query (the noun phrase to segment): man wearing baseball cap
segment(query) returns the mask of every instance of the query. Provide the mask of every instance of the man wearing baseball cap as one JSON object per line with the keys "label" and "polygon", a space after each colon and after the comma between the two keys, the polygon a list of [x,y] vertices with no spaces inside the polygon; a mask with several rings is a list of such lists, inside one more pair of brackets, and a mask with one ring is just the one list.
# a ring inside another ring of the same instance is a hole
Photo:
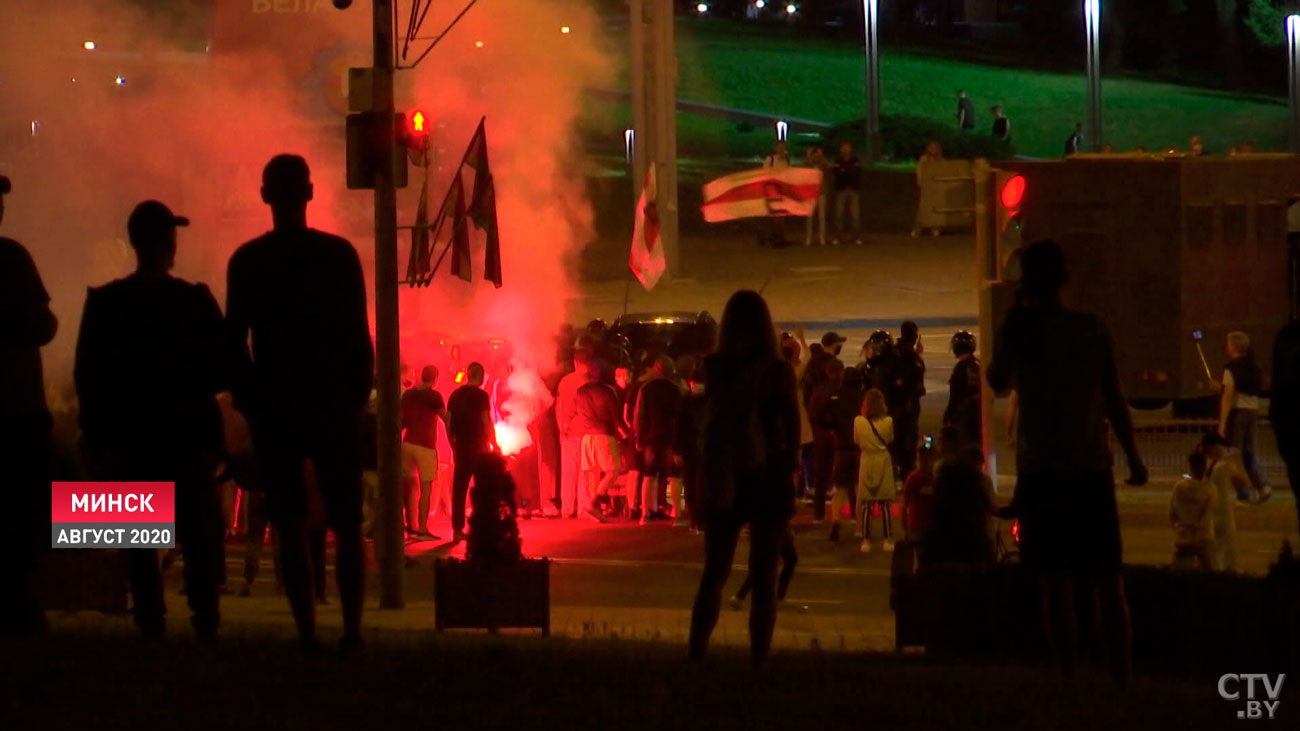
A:
{"label": "man wearing baseball cap", "polygon": [[[0,548],[13,564],[7,584],[13,594],[0,604],[0,634],[21,636],[42,633],[46,626],[34,584],[39,557],[44,548],[50,508],[48,499],[51,420],[45,400],[40,347],[50,342],[57,329],[57,321],[49,307],[49,297],[31,257],[19,242],[0,236],[0,435],[0,460],[14,488],[6,491],[18,504],[11,506],[18,517],[17,524],[1,532]],[[0,223],[4,215],[4,196],[12,190],[9,178],[0,175]]]}
{"label": "man wearing baseball cap", "polygon": [[[130,215],[126,229],[137,259],[136,272],[87,292],[77,345],[74,375],[80,406],[80,421],[96,480],[174,482],[177,538],[183,553],[186,596],[193,614],[192,623],[200,640],[214,639],[219,621],[218,590],[224,561],[219,498],[213,478],[222,441],[222,423],[215,394],[227,389],[232,358],[218,305],[206,285],[187,282],[171,275],[177,247],[177,229],[190,223],[159,201],[141,202]],[[154,549],[127,550],[135,623],[148,638],[161,636],[166,622],[160,569]]]}
{"label": "man wearing baseball cap", "polygon": [[826,353],[838,358],[847,339],[836,332],[832,331],[824,334],[821,339],[821,343]]}

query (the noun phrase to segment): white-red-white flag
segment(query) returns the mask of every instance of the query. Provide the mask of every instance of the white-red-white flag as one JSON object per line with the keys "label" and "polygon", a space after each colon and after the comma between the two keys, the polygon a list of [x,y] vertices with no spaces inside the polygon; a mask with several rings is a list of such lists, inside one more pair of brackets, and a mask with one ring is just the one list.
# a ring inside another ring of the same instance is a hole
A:
{"label": "white-red-white flag", "polygon": [[640,198],[637,205],[633,235],[630,251],[629,264],[633,273],[646,290],[652,290],[666,271],[666,260],[662,243],[656,201],[657,194],[655,168],[652,162],[647,171]]}
{"label": "white-red-white flag", "polygon": [[809,216],[814,212],[820,192],[823,173],[819,169],[787,167],[781,168],[768,167],[725,176],[704,185],[702,212],[706,222],[716,222],[749,217],[784,216]]}

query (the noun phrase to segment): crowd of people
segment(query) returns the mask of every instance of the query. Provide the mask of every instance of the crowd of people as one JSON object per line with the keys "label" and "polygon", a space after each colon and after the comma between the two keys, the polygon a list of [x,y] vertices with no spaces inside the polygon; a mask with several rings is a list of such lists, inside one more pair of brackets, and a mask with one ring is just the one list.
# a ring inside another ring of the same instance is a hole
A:
{"label": "crowd of people", "polygon": [[[1052,645],[1067,671],[1076,657],[1076,588],[1082,580],[1095,596],[1117,676],[1128,677],[1130,633],[1120,567],[1120,533],[1109,440],[1115,438],[1127,457],[1132,486],[1146,481],[1105,322],[1060,304],[1068,273],[1060,246],[1040,241],[1024,249],[1018,299],[998,331],[992,364],[978,362],[974,335],[960,331],[949,339],[955,363],[938,444],[918,431],[927,364],[917,323],[871,333],[850,366],[844,337],[831,331],[809,345],[802,330],[778,334],[763,296],[743,289],[727,301],[713,352],[675,359],[656,346],[627,363],[594,322],[580,337],[567,328],[556,342],[563,368],[547,379],[556,399],[533,427],[538,445],[538,513],[602,522],[619,513],[645,524],[662,519],[703,532],[705,563],[691,616],[690,655],[705,654],[742,530],[749,532],[750,645],[756,662],[769,653],[778,599],[784,596],[799,557],[790,524],[802,491],[831,541],[841,540],[847,512],[860,552],[895,550],[900,537],[920,563],[993,561],[993,518],[1018,519],[1023,563],[1039,579]],[[190,222],[155,200],[138,205],[126,223],[137,271],[88,292],[77,344],[75,378],[89,475],[98,480],[175,482],[178,539],[194,629],[204,641],[216,636],[225,559],[218,482],[228,477],[250,493],[250,548],[260,548],[268,522],[277,541],[278,570],[305,652],[316,652],[315,606],[323,594],[325,528],[334,534],[345,653],[361,647],[364,493],[374,488],[376,426],[369,406],[374,374],[363,274],[352,244],[306,225],[313,190],[307,162],[284,154],[265,165],[261,191],[274,223],[268,233],[241,246],[229,260],[225,315],[206,286],[172,277],[179,230]],[[1220,429],[1202,440],[1170,502],[1178,558],[1209,568],[1236,566],[1232,500],[1261,501],[1269,495],[1252,452],[1261,376],[1244,335],[1229,335]],[[51,443],[39,348],[58,330],[38,271],[19,243],[0,238],[3,401],[5,463],[31,488],[14,491],[24,515],[44,515]],[[428,516],[442,463],[436,450],[438,424],[445,425],[452,451],[451,518],[454,541],[464,538],[466,496],[484,455],[499,452],[482,365],[471,364],[465,382],[443,401],[432,367],[403,395],[404,463],[410,491],[405,527],[417,538],[429,538]],[[1010,504],[997,509],[983,466],[982,382],[1017,399],[1017,484]],[[1275,343],[1271,418],[1293,481],[1300,462],[1300,320],[1281,331]],[[30,519],[4,535],[16,565],[15,600],[3,603],[5,631],[38,632],[45,626],[34,582],[45,524]],[[127,555],[135,622],[147,637],[159,637],[165,625],[160,561],[153,549],[131,549]],[[0,177],[0,218],[10,181]]]}

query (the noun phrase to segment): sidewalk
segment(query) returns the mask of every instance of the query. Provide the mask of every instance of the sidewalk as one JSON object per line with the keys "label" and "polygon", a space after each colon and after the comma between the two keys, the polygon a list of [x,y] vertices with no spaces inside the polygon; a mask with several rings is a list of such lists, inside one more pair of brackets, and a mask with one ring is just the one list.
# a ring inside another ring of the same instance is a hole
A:
{"label": "sidewalk", "polygon": [[[552,636],[573,639],[632,640],[685,646],[689,637],[690,609],[590,606],[551,606]],[[891,652],[894,648],[894,625],[892,617],[870,617],[799,612],[795,601],[781,607],[772,646],[779,650],[857,652]],[[265,581],[256,586],[261,593],[247,598],[222,596],[221,607],[223,630],[240,634],[292,635],[293,622],[285,596],[274,594]],[[365,607],[364,626],[366,634],[412,633],[416,635],[435,634],[433,599],[409,598],[401,610],[378,609],[371,598]],[[90,612],[49,614],[53,632],[84,631],[107,634],[135,632],[129,615],[108,616]],[[724,604],[712,641],[716,646],[748,648],[748,605],[743,612],[733,610]],[[165,598],[170,611],[169,634],[189,636],[185,598],[173,589],[168,591]],[[331,591],[330,604],[317,607],[317,623],[327,640],[341,633],[341,616],[336,598]],[[538,630],[502,630],[502,634],[538,634]],[[479,633],[475,630],[452,630],[448,633]]]}

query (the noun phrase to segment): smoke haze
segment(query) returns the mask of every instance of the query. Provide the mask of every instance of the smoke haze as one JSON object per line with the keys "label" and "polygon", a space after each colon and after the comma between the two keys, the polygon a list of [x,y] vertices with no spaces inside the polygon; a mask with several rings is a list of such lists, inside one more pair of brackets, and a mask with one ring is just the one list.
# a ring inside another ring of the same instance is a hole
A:
{"label": "smoke haze", "polygon": [[[347,236],[358,247],[374,295],[371,193],[344,190],[345,69],[369,64],[369,3],[338,12],[328,0],[215,0],[207,43],[180,45],[177,19],[195,21],[177,9],[165,20],[122,0],[76,3],[6,0],[0,4],[0,170],[14,180],[0,232],[25,244],[39,268],[61,324],[57,338],[44,352],[52,408],[69,399],[72,353],[85,290],[129,273],[135,264],[125,241],[125,218],[137,201],[156,197],[193,221],[181,234],[175,275],[207,284],[223,303],[225,262],[238,244],[270,228],[269,214],[258,195],[261,166],[276,152],[302,153],[312,166],[317,198],[309,209],[309,224]],[[545,401],[536,376],[554,365],[554,333],[573,288],[569,263],[590,237],[591,212],[585,197],[573,128],[583,86],[609,84],[612,64],[597,43],[597,16],[583,0],[481,0],[414,71],[398,73],[398,108],[421,108],[429,118],[436,158],[431,173],[431,211],[435,211],[480,117],[484,115],[497,194],[505,285],[500,291],[483,281],[482,234],[474,232],[474,284],[452,279],[444,266],[430,288],[401,291],[403,360],[416,371],[429,362],[452,374],[479,346],[452,357],[452,345],[469,342],[502,353],[515,368],[513,422],[521,422]],[[411,167],[409,188],[399,192],[400,224],[412,224],[423,170]],[[436,1],[420,35],[433,36],[464,6]],[[404,274],[410,235],[399,235],[399,277]],[[399,48],[409,4],[399,1]],[[407,60],[423,49],[417,42]]]}

